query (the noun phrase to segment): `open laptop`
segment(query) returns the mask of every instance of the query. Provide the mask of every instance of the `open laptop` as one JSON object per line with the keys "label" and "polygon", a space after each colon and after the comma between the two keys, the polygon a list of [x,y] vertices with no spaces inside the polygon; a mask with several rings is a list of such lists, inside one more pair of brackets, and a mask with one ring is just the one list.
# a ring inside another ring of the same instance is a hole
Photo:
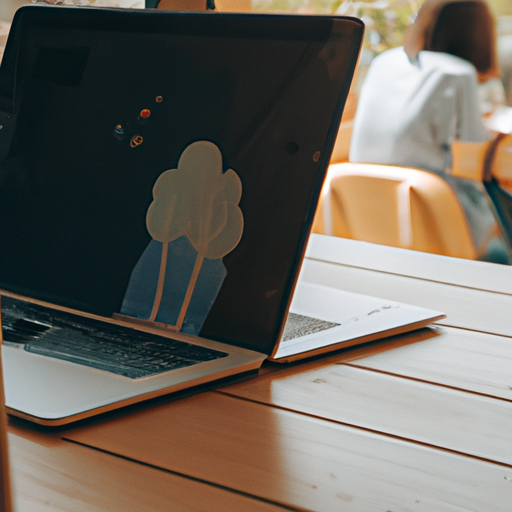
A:
{"label": "open laptop", "polygon": [[[424,326],[440,314],[415,307],[364,333],[344,335],[332,305],[339,302],[342,292],[316,287],[294,292],[313,215],[359,52],[363,30],[362,22],[352,18],[163,12],[32,6],[17,11],[0,70],[0,281],[4,343],[6,402],[9,413],[46,425],[63,424],[143,400],[245,372],[256,371],[267,357],[278,359],[284,330],[285,361],[310,355],[392,332]],[[365,315],[383,318],[401,309],[384,303],[380,315]],[[293,327],[288,313],[292,295],[296,304]],[[316,305],[316,318],[308,316],[308,300]]]}

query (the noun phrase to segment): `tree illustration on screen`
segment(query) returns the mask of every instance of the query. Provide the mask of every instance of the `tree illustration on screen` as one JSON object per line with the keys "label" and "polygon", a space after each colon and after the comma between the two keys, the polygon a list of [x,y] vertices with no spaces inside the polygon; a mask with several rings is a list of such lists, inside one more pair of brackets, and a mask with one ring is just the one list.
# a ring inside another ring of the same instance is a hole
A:
{"label": "tree illustration on screen", "polygon": [[239,177],[232,169],[222,172],[222,155],[215,144],[205,141],[198,141],[188,146],[181,155],[177,168],[166,171],[160,175],[153,189],[153,201],[148,210],[146,222],[148,230],[153,239],[162,243],[162,250],[159,274],[154,303],[149,320],[154,321],[158,313],[162,297],[168,254],[168,244],[183,236],[187,238],[197,252],[190,280],[175,328],[180,330],[186,315],[204,259],[214,259],[221,258],[235,248],[239,242],[243,231],[243,215],[238,205],[242,192],[242,186]]}

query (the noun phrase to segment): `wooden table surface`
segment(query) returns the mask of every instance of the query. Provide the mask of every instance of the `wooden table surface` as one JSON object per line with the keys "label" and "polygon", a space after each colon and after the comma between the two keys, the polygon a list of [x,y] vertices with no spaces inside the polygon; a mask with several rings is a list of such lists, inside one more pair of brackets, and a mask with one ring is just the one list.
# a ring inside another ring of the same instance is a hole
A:
{"label": "wooden table surface", "polygon": [[[16,512],[59,511],[274,511],[287,510],[395,512],[402,511],[454,511],[510,512],[512,508],[512,337],[461,327],[460,303],[455,299],[446,319],[441,325],[294,365],[266,365],[257,377],[180,399],[166,398],[60,430],[44,430],[12,418],[8,426]],[[511,311],[512,296],[500,295],[504,307]],[[315,260],[315,277],[320,279]],[[453,292],[465,296],[463,289]]]}

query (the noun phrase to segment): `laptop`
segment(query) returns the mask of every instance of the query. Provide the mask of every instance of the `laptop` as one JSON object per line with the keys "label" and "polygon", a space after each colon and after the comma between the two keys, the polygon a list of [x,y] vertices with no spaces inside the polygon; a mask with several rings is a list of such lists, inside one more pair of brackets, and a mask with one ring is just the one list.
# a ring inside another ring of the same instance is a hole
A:
{"label": "laptop", "polygon": [[[364,28],[360,20],[342,17],[193,13],[62,7],[34,5],[21,8],[15,16],[0,71],[0,281],[7,409],[11,414],[45,425],[62,425],[134,403],[236,375],[256,372],[265,359],[279,360],[281,340],[290,347],[281,355],[286,362],[373,338],[376,329],[344,340],[341,334],[328,335],[345,323],[319,311],[319,305],[342,300],[341,291],[296,286],[313,216],[360,48]],[[411,308],[405,322],[403,314],[377,329],[378,334],[421,327],[440,317],[438,312]],[[318,315],[308,315],[308,302],[315,302]],[[392,314],[397,308],[384,304],[380,310]],[[289,314],[292,297],[297,308]]]}

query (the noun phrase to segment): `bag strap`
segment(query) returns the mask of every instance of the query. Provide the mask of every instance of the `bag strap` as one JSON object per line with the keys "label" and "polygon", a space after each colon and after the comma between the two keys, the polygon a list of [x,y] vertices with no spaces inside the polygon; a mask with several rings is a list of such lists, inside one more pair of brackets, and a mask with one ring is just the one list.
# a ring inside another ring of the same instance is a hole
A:
{"label": "bag strap", "polygon": [[484,160],[483,165],[483,170],[482,177],[484,182],[488,183],[493,179],[492,172],[492,168],[497,150],[499,146],[502,141],[508,134],[500,132],[491,143],[487,149]]}

